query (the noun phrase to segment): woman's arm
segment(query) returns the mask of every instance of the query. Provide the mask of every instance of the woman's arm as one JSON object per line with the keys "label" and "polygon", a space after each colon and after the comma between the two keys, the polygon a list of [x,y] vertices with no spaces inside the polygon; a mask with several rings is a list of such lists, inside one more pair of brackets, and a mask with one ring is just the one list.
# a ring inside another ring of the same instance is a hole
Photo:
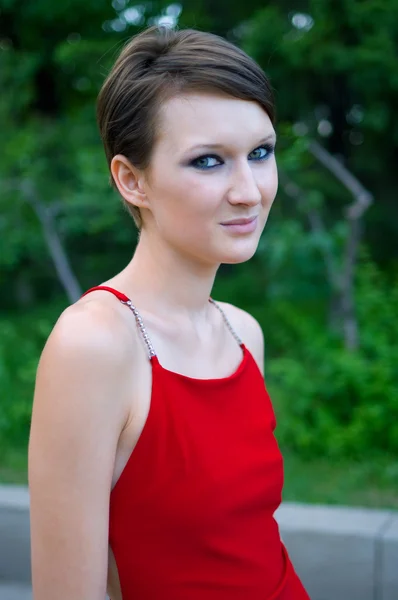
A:
{"label": "woman's arm", "polygon": [[91,302],[90,305],[75,305],[66,310],[55,327],[42,354],[37,375],[29,447],[29,481],[31,504],[31,534],[33,600],[104,600],[106,593],[109,499],[118,438],[128,418],[126,386],[131,370],[131,354],[125,351],[122,327],[115,317]]}

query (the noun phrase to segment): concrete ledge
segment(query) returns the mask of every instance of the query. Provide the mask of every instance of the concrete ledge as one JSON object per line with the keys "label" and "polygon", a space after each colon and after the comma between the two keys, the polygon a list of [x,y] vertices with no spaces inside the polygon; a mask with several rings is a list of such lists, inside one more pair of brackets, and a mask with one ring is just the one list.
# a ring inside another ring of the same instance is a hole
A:
{"label": "concrete ledge", "polygon": [[[398,600],[398,512],[394,511],[285,503],[278,510],[275,515],[280,527],[281,534],[296,569],[313,600]],[[30,561],[29,509],[29,494],[27,488],[18,486],[0,486],[0,582],[29,583],[31,578]]]}
{"label": "concrete ledge", "polygon": [[398,515],[394,515],[387,524],[382,534],[380,541],[380,575],[378,583],[381,590],[380,600],[397,600],[398,596]]}
{"label": "concrete ledge", "polygon": [[[385,560],[381,560],[380,549],[383,545],[383,538],[389,529],[393,513],[389,511],[342,507],[329,507],[313,505],[286,504],[281,506],[276,515],[279,524],[282,537],[287,547],[293,563],[311,597],[320,600],[384,600],[382,593],[385,577],[382,571],[386,569]],[[398,599],[398,582],[397,561],[395,575],[390,567],[388,571],[391,589],[395,589],[395,593],[391,598]],[[389,556],[393,562],[393,549],[390,549]]]}
{"label": "concrete ledge", "polygon": [[0,485],[0,509],[2,510],[6,509],[19,510],[29,510],[29,493],[28,488],[24,486],[10,485]]}
{"label": "concrete ledge", "polygon": [[30,552],[29,507],[29,494],[27,488],[20,486],[0,486],[0,581],[9,581],[21,583],[29,583],[31,579]]}
{"label": "concrete ledge", "polygon": [[0,584],[0,600],[32,600],[32,589],[28,586],[17,584]]}

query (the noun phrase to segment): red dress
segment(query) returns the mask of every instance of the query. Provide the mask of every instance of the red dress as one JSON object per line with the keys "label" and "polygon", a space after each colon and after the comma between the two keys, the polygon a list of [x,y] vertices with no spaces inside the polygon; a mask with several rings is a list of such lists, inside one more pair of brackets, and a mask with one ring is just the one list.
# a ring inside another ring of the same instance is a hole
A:
{"label": "red dress", "polygon": [[[280,503],[283,483],[283,460],[273,433],[276,424],[273,409],[260,371],[250,352],[241,343],[243,358],[237,370],[228,377],[216,379],[197,379],[172,372],[162,367],[150,342],[139,314],[126,296],[110,288],[99,287],[91,289],[107,289],[132,310],[146,342],[152,366],[152,393],[149,414],[140,438],[111,494],[110,509],[109,542],[115,556],[120,580],[123,600],[310,600],[295,571],[280,538],[278,527],[273,515]],[[238,338],[222,314],[234,336]]]}

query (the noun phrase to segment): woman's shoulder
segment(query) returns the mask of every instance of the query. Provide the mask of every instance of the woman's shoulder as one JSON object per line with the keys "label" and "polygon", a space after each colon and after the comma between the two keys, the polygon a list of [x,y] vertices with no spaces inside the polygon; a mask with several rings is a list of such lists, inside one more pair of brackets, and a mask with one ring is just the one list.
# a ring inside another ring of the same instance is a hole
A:
{"label": "woman's shoulder", "polygon": [[264,338],[262,328],[256,319],[248,312],[234,305],[224,302],[217,301],[217,303],[224,312],[232,326],[245,345],[250,351],[255,359],[262,373],[264,369]]}
{"label": "woman's shoulder", "polygon": [[[135,327],[127,328],[122,314],[104,298],[83,298],[64,310],[58,319],[46,343],[40,358],[37,373],[35,401],[44,402],[52,402],[57,389],[60,396],[75,395],[84,391],[84,402],[88,404],[92,403],[95,411],[96,405],[95,396],[99,388],[109,393],[101,395],[103,402],[101,410],[124,410],[123,406],[124,386],[130,383],[132,367],[136,350],[136,338],[133,334]],[[121,402],[114,403],[114,393],[120,397]]]}
{"label": "woman's shoulder", "polygon": [[114,364],[126,357],[126,349],[130,350],[136,338],[132,333],[133,328],[126,327],[126,318],[114,298],[108,298],[105,294],[100,297],[94,293],[82,298],[64,310],[54,327],[48,340],[48,344],[60,349],[70,348],[79,353],[95,353],[99,358],[102,354]]}

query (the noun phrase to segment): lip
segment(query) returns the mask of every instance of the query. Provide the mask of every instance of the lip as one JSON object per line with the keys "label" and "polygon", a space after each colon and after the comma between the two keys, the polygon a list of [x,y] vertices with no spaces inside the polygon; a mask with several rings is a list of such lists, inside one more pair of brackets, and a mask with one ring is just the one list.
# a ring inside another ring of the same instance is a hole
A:
{"label": "lip", "polygon": [[255,217],[245,218],[234,219],[220,224],[225,228],[225,229],[232,233],[241,234],[253,233],[257,227],[258,217],[254,216]]}

